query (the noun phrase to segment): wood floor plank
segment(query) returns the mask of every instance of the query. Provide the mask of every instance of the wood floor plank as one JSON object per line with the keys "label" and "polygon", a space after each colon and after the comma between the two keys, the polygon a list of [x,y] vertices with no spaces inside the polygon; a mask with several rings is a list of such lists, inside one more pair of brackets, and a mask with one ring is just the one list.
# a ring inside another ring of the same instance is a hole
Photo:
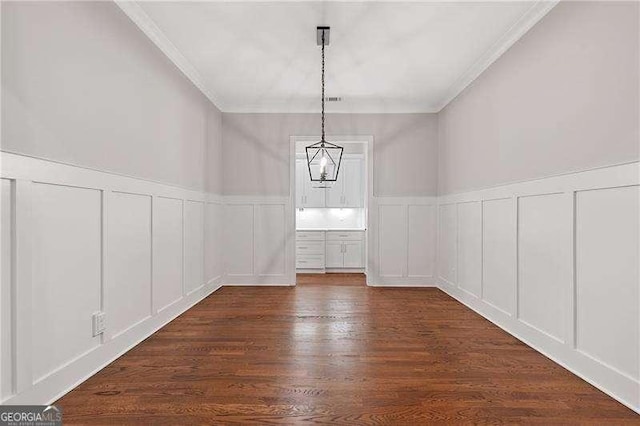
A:
{"label": "wood floor plank", "polygon": [[301,276],[297,287],[225,287],[207,298],[56,402],[63,407],[65,424],[400,424],[640,424],[640,416],[556,364],[437,289],[366,288],[362,274]]}

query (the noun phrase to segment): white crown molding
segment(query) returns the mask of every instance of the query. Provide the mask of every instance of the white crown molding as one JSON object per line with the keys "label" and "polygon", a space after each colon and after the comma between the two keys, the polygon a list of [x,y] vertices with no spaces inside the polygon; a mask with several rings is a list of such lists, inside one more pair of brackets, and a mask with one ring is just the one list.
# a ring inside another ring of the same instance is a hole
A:
{"label": "white crown molding", "polygon": [[533,5],[486,51],[478,58],[474,64],[465,71],[447,91],[447,93],[441,101],[435,112],[439,112],[458,96],[461,93],[526,33],[560,2],[557,0],[540,0]]}
{"label": "white crown molding", "polygon": [[219,100],[206,85],[203,78],[193,65],[185,58],[179,50],[160,29],[157,25],[147,14],[135,0],[113,0],[115,3],[139,28],[177,67],[216,107],[222,111],[223,107]]}
{"label": "white crown molding", "polygon": [[[397,105],[384,107],[376,106],[364,107],[360,105],[353,111],[348,105],[335,107],[334,113],[438,113],[459,95],[503,54],[559,3],[559,0],[539,0],[534,4],[487,50],[446,90],[445,95],[436,107],[421,107],[416,105],[401,107]],[[222,103],[205,84],[204,80],[197,70],[182,54],[179,50],[164,34],[156,24],[135,0],[113,0],[123,11],[158,47],[197,88],[219,109],[223,112],[240,113],[292,113],[315,112],[311,109],[305,109],[293,108],[289,105],[274,104],[270,105],[227,105]]]}

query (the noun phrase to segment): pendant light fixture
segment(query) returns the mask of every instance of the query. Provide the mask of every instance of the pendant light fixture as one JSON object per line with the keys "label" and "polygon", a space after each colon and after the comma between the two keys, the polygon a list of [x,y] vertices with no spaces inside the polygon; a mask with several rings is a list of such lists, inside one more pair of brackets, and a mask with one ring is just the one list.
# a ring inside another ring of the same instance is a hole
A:
{"label": "pendant light fixture", "polygon": [[317,44],[321,46],[322,57],[321,116],[321,141],[305,147],[310,178],[315,187],[324,188],[328,187],[337,180],[341,162],[343,148],[337,145],[326,141],[325,136],[325,48],[329,43],[330,27],[318,27],[317,28]]}

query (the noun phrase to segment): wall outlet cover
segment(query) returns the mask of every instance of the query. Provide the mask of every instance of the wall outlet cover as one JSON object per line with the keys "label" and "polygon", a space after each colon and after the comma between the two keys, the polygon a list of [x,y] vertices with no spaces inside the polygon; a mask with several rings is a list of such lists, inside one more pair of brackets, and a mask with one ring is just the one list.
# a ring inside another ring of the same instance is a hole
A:
{"label": "wall outlet cover", "polygon": [[92,315],[93,336],[97,336],[105,332],[106,326],[106,316],[104,312],[97,312]]}

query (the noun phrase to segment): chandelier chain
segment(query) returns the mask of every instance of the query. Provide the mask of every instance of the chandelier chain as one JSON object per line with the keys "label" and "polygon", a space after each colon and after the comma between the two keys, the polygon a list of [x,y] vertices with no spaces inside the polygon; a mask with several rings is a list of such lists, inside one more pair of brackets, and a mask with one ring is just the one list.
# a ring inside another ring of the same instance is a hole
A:
{"label": "chandelier chain", "polygon": [[322,133],[321,142],[325,142],[325,31],[323,28],[322,33],[322,91],[322,96],[321,103],[322,107],[321,114],[322,126],[321,124],[322,129]]}

